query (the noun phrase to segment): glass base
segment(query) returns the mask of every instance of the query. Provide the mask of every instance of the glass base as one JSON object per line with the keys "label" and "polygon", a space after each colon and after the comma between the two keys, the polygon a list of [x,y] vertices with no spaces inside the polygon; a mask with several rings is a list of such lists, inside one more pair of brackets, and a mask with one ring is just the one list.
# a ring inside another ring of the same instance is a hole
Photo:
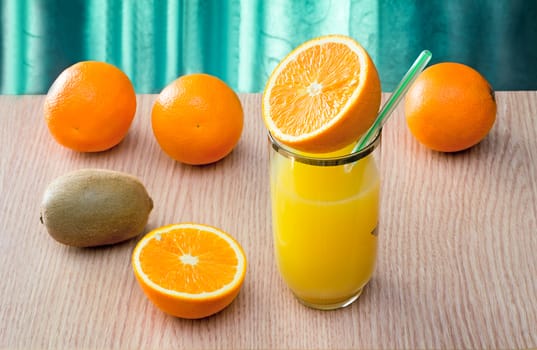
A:
{"label": "glass base", "polygon": [[340,300],[319,300],[315,301],[309,300],[305,300],[301,298],[295,294],[295,296],[299,302],[308,307],[319,310],[333,310],[342,308],[346,307],[350,305],[358,299],[362,293],[363,289],[362,287],[358,292],[350,297]]}

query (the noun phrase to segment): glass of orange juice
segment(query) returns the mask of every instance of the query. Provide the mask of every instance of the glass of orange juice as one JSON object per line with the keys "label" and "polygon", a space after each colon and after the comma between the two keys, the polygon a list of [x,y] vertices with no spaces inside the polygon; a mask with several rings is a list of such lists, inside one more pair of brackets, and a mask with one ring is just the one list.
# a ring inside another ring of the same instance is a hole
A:
{"label": "glass of orange juice", "polygon": [[331,154],[315,155],[299,153],[282,145],[269,134],[270,144],[270,175],[273,233],[276,261],[281,275],[295,296],[304,304],[312,308],[329,310],[349,305],[359,297],[364,287],[372,277],[375,267],[377,252],[377,230],[379,211],[380,178],[376,160],[380,134],[360,151],[348,154],[352,147]]}

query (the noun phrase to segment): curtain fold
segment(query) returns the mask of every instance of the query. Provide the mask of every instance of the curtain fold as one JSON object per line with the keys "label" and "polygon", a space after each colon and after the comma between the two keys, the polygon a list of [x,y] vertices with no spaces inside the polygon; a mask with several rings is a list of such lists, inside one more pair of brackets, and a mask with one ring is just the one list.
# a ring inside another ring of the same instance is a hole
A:
{"label": "curtain fold", "polygon": [[433,51],[433,62],[455,61],[467,64],[479,70],[497,90],[537,90],[537,1],[514,0],[508,1],[478,0],[422,1],[400,0],[319,0],[300,1],[272,0],[87,0],[2,0],[0,4],[0,94],[33,94],[46,93],[55,77],[69,65],[82,60],[103,60],[118,66],[130,77],[138,93],[157,93],[169,82],[186,73],[203,72],[218,76],[239,92],[261,92],[268,77],[279,61],[296,46],[309,39],[323,34],[338,33],[353,36],[368,50],[379,70],[383,91],[391,91],[422,49]]}

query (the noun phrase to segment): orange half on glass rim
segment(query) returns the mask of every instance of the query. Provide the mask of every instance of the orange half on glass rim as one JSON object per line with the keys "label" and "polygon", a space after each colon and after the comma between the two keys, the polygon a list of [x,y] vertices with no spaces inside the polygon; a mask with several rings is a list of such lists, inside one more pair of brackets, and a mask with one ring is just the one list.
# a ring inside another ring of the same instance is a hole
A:
{"label": "orange half on glass rim", "polygon": [[196,319],[213,315],[228,306],[238,295],[246,274],[246,257],[239,243],[228,234],[212,226],[192,223],[182,223],[165,226],[151,231],[138,242],[132,254],[132,262],[135,276],[146,296],[161,310],[176,317]]}
{"label": "orange half on glass rim", "polygon": [[341,35],[328,35],[305,42],[295,49],[279,63],[268,80],[263,94],[262,105],[263,118],[266,126],[274,138],[285,145],[303,152],[320,153],[332,152],[356,142],[360,137],[373,124],[380,106],[381,96],[381,86],[379,76],[374,63],[365,49],[352,38]]}

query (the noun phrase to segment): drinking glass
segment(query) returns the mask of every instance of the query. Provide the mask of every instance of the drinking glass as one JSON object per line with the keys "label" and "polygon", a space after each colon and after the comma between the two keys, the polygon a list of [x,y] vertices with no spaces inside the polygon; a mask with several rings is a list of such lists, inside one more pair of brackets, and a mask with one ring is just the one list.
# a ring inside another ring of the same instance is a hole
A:
{"label": "drinking glass", "polygon": [[374,272],[377,254],[377,231],[379,212],[380,177],[377,165],[380,133],[360,151],[348,154],[343,149],[342,154],[319,155],[303,154],[282,145],[269,134],[270,146],[270,174],[272,225],[276,262],[281,276],[298,300],[307,306],[318,309],[335,309],[349,305],[358,298]]}

